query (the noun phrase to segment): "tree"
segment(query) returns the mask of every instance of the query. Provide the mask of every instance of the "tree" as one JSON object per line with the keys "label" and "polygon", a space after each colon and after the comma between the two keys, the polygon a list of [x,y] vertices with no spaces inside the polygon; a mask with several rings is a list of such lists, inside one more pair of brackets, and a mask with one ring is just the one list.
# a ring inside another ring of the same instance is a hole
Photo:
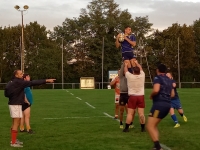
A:
{"label": "tree", "polygon": [[[200,64],[200,19],[194,21],[192,26],[193,28],[194,34],[194,36],[195,40],[194,38],[195,44],[195,52],[197,56],[197,63]],[[200,81],[200,77],[198,75],[200,72],[200,66],[198,65],[197,64],[193,70],[194,76],[193,74],[194,80],[195,81]]]}
{"label": "tree", "polygon": [[113,37],[118,34],[118,31],[123,31],[125,26],[129,25],[135,30],[137,29],[141,36],[149,31],[152,24],[148,23],[148,17],[138,17],[135,22],[130,13],[126,10],[121,11],[118,4],[115,3],[114,0],[93,0],[86,8],[81,9],[81,13],[78,18],[74,18],[72,19],[66,18],[62,26],[58,26],[54,28],[54,32],[52,33],[52,37],[62,36],[66,40],[75,42],[74,44],[69,46],[69,43],[67,53],[72,54],[67,58],[73,59],[73,58],[77,59],[76,65],[73,65],[73,69],[76,70],[79,76],[94,76],[97,81],[101,81],[102,52],[103,38],[104,40],[104,82],[108,79],[107,75],[109,70],[116,70],[120,67],[121,61],[121,51],[115,48],[115,40]]}
{"label": "tree", "polygon": [[0,76],[1,82],[7,82],[11,77],[14,70],[20,68],[20,36],[21,30],[20,26],[16,26],[14,27],[5,27],[0,29],[0,35],[1,39],[0,46],[1,47],[0,52]]}
{"label": "tree", "polygon": [[194,73],[190,72],[191,68],[194,68],[200,64],[197,61],[197,56],[195,50],[195,46],[193,28],[190,26],[185,25],[181,26],[176,23],[161,32],[157,31],[153,34],[153,38],[149,41],[149,46],[151,46],[152,50],[150,54],[151,59],[149,60],[156,60],[155,64],[159,63],[163,63],[167,65],[174,75],[174,79],[178,79],[178,62],[177,58],[178,54],[178,39],[179,37],[180,58],[180,63],[181,81],[193,81]]}
{"label": "tree", "polygon": [[26,54],[25,65],[25,72],[29,72],[33,78],[56,78],[58,82],[61,82],[61,50],[60,46],[57,46],[57,43],[48,38],[48,31],[47,31],[45,26],[42,26],[36,22],[32,22],[28,25],[26,25],[25,30],[25,50]]}

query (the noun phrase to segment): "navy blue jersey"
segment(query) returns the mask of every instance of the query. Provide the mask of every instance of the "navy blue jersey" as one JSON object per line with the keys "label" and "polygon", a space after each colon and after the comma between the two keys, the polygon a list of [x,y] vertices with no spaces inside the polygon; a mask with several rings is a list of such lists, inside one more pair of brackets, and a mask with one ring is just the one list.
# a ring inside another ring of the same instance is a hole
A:
{"label": "navy blue jersey", "polygon": [[[122,53],[126,52],[130,52],[134,50],[133,46],[127,41],[125,39],[122,43],[121,41],[121,49]],[[135,35],[131,34],[132,35],[126,36],[126,37],[132,41],[136,41]]]}
{"label": "navy blue jersey", "polygon": [[[178,93],[176,87],[174,88],[175,96],[171,98],[171,100],[175,100],[179,99]],[[172,80],[172,84],[175,83],[176,83],[175,80]]]}
{"label": "navy blue jersey", "polygon": [[170,103],[171,97],[171,92],[173,87],[172,84],[172,80],[168,78],[165,74],[163,74],[156,76],[154,79],[153,84],[160,84],[160,89],[158,94],[154,96],[153,97],[153,103],[165,102]]}

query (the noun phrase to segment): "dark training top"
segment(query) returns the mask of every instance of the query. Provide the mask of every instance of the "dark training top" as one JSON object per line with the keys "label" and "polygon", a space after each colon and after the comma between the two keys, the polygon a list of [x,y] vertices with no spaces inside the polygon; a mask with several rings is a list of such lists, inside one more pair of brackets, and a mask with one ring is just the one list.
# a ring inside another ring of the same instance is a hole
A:
{"label": "dark training top", "polygon": [[[175,96],[171,98],[171,100],[175,100],[179,99],[178,93],[176,87],[174,87]],[[175,80],[172,80],[172,84],[175,83],[176,83]]]}
{"label": "dark training top", "polygon": [[[132,52],[134,50],[133,46],[127,41],[125,39],[122,43],[121,41],[121,52],[123,53],[128,52]],[[136,41],[135,35],[131,34],[132,35],[126,36],[129,40],[134,41]]]}
{"label": "dark training top", "polygon": [[172,80],[165,75],[166,74],[162,74],[157,76],[154,78],[153,84],[160,84],[160,90],[158,94],[154,96],[153,97],[153,103],[160,103],[165,102],[170,103],[171,99],[171,92],[173,87],[172,84]]}
{"label": "dark training top", "polygon": [[22,80],[24,79],[19,78],[15,78],[17,77],[13,78],[11,81],[10,80],[7,84],[5,88],[4,95],[9,98],[9,100],[8,104],[11,105],[22,105],[24,102],[25,97],[24,88],[37,85],[45,84],[46,82],[46,80],[40,80],[26,81]]}

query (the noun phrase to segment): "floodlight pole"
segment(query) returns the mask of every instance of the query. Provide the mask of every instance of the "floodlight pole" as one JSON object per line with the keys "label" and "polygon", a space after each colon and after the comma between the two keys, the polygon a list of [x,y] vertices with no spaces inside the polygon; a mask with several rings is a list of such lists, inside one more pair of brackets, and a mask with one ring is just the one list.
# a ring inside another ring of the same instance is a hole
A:
{"label": "floodlight pole", "polygon": [[180,64],[179,53],[180,55],[179,50],[179,36],[178,38],[178,76],[179,88],[181,88],[180,75]]}
{"label": "floodlight pole", "polygon": [[63,81],[64,82],[63,69],[63,54],[64,44],[64,40],[62,36],[62,90],[63,88],[63,83],[64,85]]}
{"label": "floodlight pole", "polygon": [[25,10],[21,10],[22,24],[22,41],[21,39],[22,44],[21,51],[21,69],[24,74],[24,61],[25,63],[24,58],[24,31],[23,18],[23,11]]}
{"label": "floodlight pole", "polygon": [[22,69],[22,36],[20,36],[20,44],[19,42],[20,46],[20,55],[21,61],[20,59],[21,63],[21,71]]}
{"label": "floodlight pole", "polygon": [[21,35],[22,33],[21,38],[21,69],[24,74],[24,68],[25,60],[24,57],[25,59],[24,51],[25,47],[24,49],[24,31],[23,16],[23,12],[27,10],[29,7],[26,5],[24,5],[24,9],[22,10],[20,10],[20,8],[17,4],[14,8],[19,11],[21,12],[22,23],[21,26],[22,24],[21,31]]}
{"label": "floodlight pole", "polygon": [[102,47],[102,90],[103,88],[103,75],[104,61],[104,36],[102,42],[103,42]]}

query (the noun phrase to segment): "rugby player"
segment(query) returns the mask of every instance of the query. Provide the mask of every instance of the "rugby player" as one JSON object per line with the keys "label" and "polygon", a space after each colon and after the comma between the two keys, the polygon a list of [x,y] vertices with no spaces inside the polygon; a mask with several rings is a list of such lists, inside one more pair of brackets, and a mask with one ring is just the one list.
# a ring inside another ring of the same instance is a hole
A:
{"label": "rugby player", "polygon": [[[126,26],[124,30],[124,40],[120,42],[119,39],[121,35],[122,34],[118,34],[116,40],[115,44],[118,49],[121,46],[122,57],[124,61],[125,62],[129,64],[130,66],[135,67],[135,65],[134,61],[136,60],[133,52],[134,50],[135,45],[136,47],[136,40],[135,35],[132,34],[132,31],[130,26]],[[132,69],[130,68],[128,68],[130,73],[132,73]]]}
{"label": "rugby player", "polygon": [[110,83],[110,85],[115,87],[115,114],[114,118],[117,119],[118,118],[119,110],[119,103],[120,89],[120,83],[119,74],[120,70],[118,70],[118,76],[115,77],[115,79],[114,77]]}
{"label": "rugby player", "polygon": [[174,79],[173,81],[173,77],[171,73],[167,73],[166,75],[171,79],[173,83],[172,82],[175,94],[175,96],[171,98],[171,104],[170,113],[171,117],[175,123],[174,129],[175,128],[181,127],[180,126],[180,125],[174,111],[176,109],[185,122],[187,122],[187,118],[184,114],[184,112],[182,108],[178,93],[176,87],[176,83]]}
{"label": "rugby player", "polygon": [[147,129],[150,136],[154,144],[153,150],[162,150],[162,149],[159,142],[159,134],[158,127],[157,127],[161,120],[166,117],[170,110],[171,106],[171,97],[174,97],[175,95],[174,90],[172,86],[172,80],[167,77],[166,75],[167,67],[163,64],[159,64],[156,71],[157,72],[157,76],[154,78],[153,85],[153,89],[150,95],[150,99],[154,100],[153,101],[153,104],[148,117],[147,125]]}
{"label": "rugby player", "polygon": [[137,108],[139,116],[139,118],[141,126],[141,132],[144,132],[145,130],[145,121],[144,110],[145,106],[144,95],[145,74],[140,64],[136,61],[133,62],[137,65],[133,69],[133,74],[131,74],[128,70],[128,65],[129,64],[125,63],[124,72],[127,79],[128,91],[129,98],[128,105],[128,114],[126,120],[126,125],[124,130],[123,131],[123,132],[127,132],[129,131],[129,127],[136,109]]}

